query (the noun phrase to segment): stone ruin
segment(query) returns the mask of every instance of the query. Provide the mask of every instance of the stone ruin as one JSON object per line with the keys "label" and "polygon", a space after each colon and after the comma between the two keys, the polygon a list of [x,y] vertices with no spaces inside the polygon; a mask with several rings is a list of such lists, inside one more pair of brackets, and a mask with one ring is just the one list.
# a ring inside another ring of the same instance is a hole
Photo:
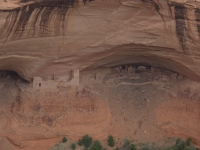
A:
{"label": "stone ruin", "polygon": [[114,72],[126,72],[130,74],[135,74],[136,70],[144,71],[148,70],[152,70],[150,69],[154,68],[148,65],[124,65],[120,66],[115,66],[113,69]]}
{"label": "stone ruin", "polygon": [[56,80],[54,77],[53,80],[43,80],[41,77],[37,76],[33,78],[33,88],[36,89],[57,89],[60,82],[62,82],[62,86],[66,86],[71,85],[79,86],[79,71],[78,69],[74,69],[73,71],[72,69],[72,77],[70,81],[64,80]]}

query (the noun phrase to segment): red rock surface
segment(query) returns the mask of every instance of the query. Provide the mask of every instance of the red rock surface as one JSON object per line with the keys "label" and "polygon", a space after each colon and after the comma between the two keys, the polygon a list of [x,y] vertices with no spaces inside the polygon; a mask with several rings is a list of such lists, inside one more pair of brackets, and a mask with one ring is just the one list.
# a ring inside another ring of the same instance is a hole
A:
{"label": "red rock surface", "polygon": [[[82,71],[102,67],[110,67],[125,64],[145,64],[157,67],[163,67],[179,73],[181,81],[183,75],[196,81],[200,81],[200,58],[199,49],[200,45],[199,41],[200,25],[200,1],[173,0],[102,0],[89,1],[69,0],[42,0],[34,1],[24,0],[20,1],[16,0],[0,0],[0,70],[7,70],[17,72],[24,79],[31,82],[34,76],[39,76],[46,78],[65,75],[75,68]],[[0,116],[2,114],[0,128],[0,149],[12,150],[17,149],[46,149],[54,144],[65,134],[72,134],[75,139],[86,133],[93,135],[97,138],[103,139],[108,133],[107,129],[118,136],[125,137],[130,131],[123,132],[118,130],[120,126],[113,126],[107,127],[112,121],[110,117],[111,106],[108,107],[107,100],[91,96],[88,92],[85,98],[83,92],[80,97],[76,98],[76,90],[72,91],[66,95],[58,94],[51,91],[52,95],[45,95],[45,92],[37,93],[24,93],[15,89],[8,95],[4,94],[9,90],[3,83],[1,87],[5,87],[2,93]],[[158,124],[168,136],[179,136],[185,138],[190,135],[194,140],[198,147],[200,142],[199,136],[200,134],[198,127],[199,123],[199,101],[198,96],[194,96],[196,101],[191,101],[192,96],[177,97],[169,101],[165,102],[166,98],[162,98],[163,102],[155,105],[152,109],[155,110]],[[147,82],[164,89],[168,92],[170,86],[177,82],[168,83],[167,79],[163,77],[161,83],[156,80]],[[134,134],[145,132],[134,127]],[[63,106],[71,106],[69,111],[63,111]],[[128,118],[120,114],[124,121],[128,121]],[[170,91],[186,86],[183,82],[180,87],[175,88]],[[124,123],[128,129],[133,124]],[[163,137],[162,133],[158,132],[159,137]],[[156,138],[149,132],[152,139]],[[123,90],[115,91],[115,94]],[[119,87],[122,83],[115,85]],[[153,93],[150,87],[148,90]],[[93,111],[92,115],[89,111]],[[147,123],[144,127],[148,127]]]}
{"label": "red rock surface", "polygon": [[85,1],[85,6],[83,1],[46,0],[33,1],[1,0],[0,7],[0,45],[0,69],[5,70],[11,70],[16,72],[24,79],[31,81],[33,76],[52,76],[55,70],[63,70],[76,68],[83,69],[112,66],[121,64],[132,63],[147,63],[153,66],[161,66],[180,73],[195,80],[200,81],[199,60],[199,21],[200,7],[199,2],[171,0],[138,0],[132,1],[126,0],[116,1],[112,0],[106,1],[97,0],[93,1]]}

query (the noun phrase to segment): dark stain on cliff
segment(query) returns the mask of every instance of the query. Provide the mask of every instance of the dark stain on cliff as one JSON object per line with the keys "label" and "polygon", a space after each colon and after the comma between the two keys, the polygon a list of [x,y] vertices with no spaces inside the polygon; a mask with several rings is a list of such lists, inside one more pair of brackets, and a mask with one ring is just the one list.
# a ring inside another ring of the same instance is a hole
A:
{"label": "dark stain on cliff", "polygon": [[[0,42],[2,42],[7,41],[9,36],[12,32],[13,30],[14,32],[15,24],[16,24],[20,9],[17,9],[10,12],[9,10],[9,15],[8,15],[5,23],[0,33]],[[7,13],[7,11],[4,12]]]}
{"label": "dark stain on cliff", "polygon": [[174,6],[175,12],[175,19],[181,19],[185,20],[186,18],[187,9],[183,6],[185,5],[176,5]]}
{"label": "dark stain on cliff", "polygon": [[195,13],[197,24],[197,28],[199,35],[200,38],[200,9],[198,7],[195,11]]}
{"label": "dark stain on cliff", "polygon": [[176,33],[179,39],[179,41],[181,45],[184,52],[186,52],[187,46],[186,48],[185,42],[187,34],[186,24],[186,20],[187,8],[184,7],[184,5],[176,3],[172,3],[172,5],[174,8],[174,13],[176,24]]}
{"label": "dark stain on cliff", "polygon": [[22,7],[21,10],[21,14],[19,15],[19,11],[17,12],[17,16],[18,14],[19,16],[19,19],[16,25],[16,29],[18,30],[15,30],[13,35],[12,39],[19,39],[22,35],[28,22],[30,17],[32,14],[34,10],[34,9],[33,7],[25,6],[26,7]]}
{"label": "dark stain on cliff", "polygon": [[[1,31],[0,32],[0,42],[3,42],[11,40],[16,40],[25,38],[29,38],[41,36],[41,37],[46,36],[54,36],[65,35],[64,30],[65,32],[65,21],[67,13],[70,7],[73,7],[74,5],[75,0],[42,0],[44,1],[37,2],[33,4],[27,5],[21,8],[15,10],[9,11],[9,15],[7,17],[6,22]],[[23,0],[20,2],[27,2],[30,0]]]}

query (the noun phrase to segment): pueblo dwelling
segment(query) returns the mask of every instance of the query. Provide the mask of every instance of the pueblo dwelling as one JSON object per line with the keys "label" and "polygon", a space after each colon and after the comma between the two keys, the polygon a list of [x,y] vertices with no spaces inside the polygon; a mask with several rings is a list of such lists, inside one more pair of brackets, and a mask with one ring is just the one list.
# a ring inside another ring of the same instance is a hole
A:
{"label": "pueblo dwelling", "polygon": [[37,76],[33,78],[33,88],[36,89],[57,89],[58,86],[61,81],[63,86],[72,85],[79,86],[79,71],[78,69],[74,69],[72,72],[71,76],[71,80],[69,81],[67,81],[67,79],[60,78],[53,76],[53,79],[51,80],[47,79],[49,80],[43,80],[41,77]]}

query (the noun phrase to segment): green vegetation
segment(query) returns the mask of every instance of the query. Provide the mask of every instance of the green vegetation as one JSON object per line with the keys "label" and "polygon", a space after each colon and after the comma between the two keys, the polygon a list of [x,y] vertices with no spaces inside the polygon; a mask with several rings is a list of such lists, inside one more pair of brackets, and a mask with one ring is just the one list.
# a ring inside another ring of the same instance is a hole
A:
{"label": "green vegetation", "polygon": [[118,146],[117,148],[113,149],[115,150],[119,150]]}
{"label": "green vegetation", "polygon": [[192,138],[190,136],[186,141],[186,146],[190,146],[192,141]]}
{"label": "green vegetation", "polygon": [[65,137],[63,137],[62,142],[65,143],[67,142],[67,138]]}
{"label": "green vegetation", "polygon": [[76,147],[75,143],[72,143],[71,148],[74,150],[76,149]]}
{"label": "green vegetation", "polygon": [[115,146],[114,145],[114,139],[112,135],[109,135],[108,138],[108,145],[111,147]]}
{"label": "green vegetation", "polygon": [[173,146],[166,149],[164,150],[198,150],[198,149],[194,147],[191,143],[192,142],[192,138],[189,138],[185,141],[179,138],[178,138],[175,143],[175,145],[173,145]]}
{"label": "green vegetation", "polygon": [[128,147],[126,146],[130,145],[130,141],[126,139],[124,142],[123,147]]}
{"label": "green vegetation", "polygon": [[83,144],[81,139],[79,139],[78,144],[80,146],[84,145]]}
{"label": "green vegetation", "polygon": [[134,144],[131,144],[129,150],[136,150],[136,148]]}
{"label": "green vegetation", "polygon": [[149,150],[151,149],[147,146],[145,147],[143,147],[142,150]]}
{"label": "green vegetation", "polygon": [[80,144],[84,145],[85,148],[89,148],[91,146],[92,142],[92,137],[88,136],[90,135],[87,135],[83,136],[83,137],[80,141],[79,139],[80,143]]}
{"label": "green vegetation", "polygon": [[174,145],[175,149],[176,150],[185,150],[186,149],[186,145],[185,141],[184,141],[181,139],[177,139],[176,142],[175,147]]}
{"label": "green vegetation", "polygon": [[125,140],[123,147],[124,150],[137,150],[135,145],[130,143],[130,141],[129,140]]}
{"label": "green vegetation", "polygon": [[91,147],[90,146],[90,150],[102,150],[103,147],[102,146],[99,141],[95,141]]}
{"label": "green vegetation", "polygon": [[[185,140],[183,140],[179,138],[176,140],[173,139],[175,138],[171,138],[167,140],[169,141],[160,145],[158,145],[154,143],[142,143],[135,141],[125,140],[123,146],[114,148],[111,150],[200,150],[196,148],[195,147],[192,143],[192,138],[189,138]],[[104,149],[103,147],[99,141],[92,141],[92,137],[88,136],[90,135],[86,135],[79,139],[78,144],[80,146],[84,146],[84,150],[107,150],[106,146]],[[114,145],[118,146],[120,145],[116,144],[112,135],[109,135],[107,141],[108,146],[113,147],[114,147]],[[62,148],[60,148],[66,144],[62,144],[60,145],[59,143],[55,145],[55,146],[56,150]],[[71,146],[72,149],[75,150],[77,146],[75,143],[72,143]],[[67,138],[63,136],[62,143],[66,143],[67,142]],[[49,149],[51,150],[55,150],[55,149]],[[171,146],[168,145],[170,144]]]}

